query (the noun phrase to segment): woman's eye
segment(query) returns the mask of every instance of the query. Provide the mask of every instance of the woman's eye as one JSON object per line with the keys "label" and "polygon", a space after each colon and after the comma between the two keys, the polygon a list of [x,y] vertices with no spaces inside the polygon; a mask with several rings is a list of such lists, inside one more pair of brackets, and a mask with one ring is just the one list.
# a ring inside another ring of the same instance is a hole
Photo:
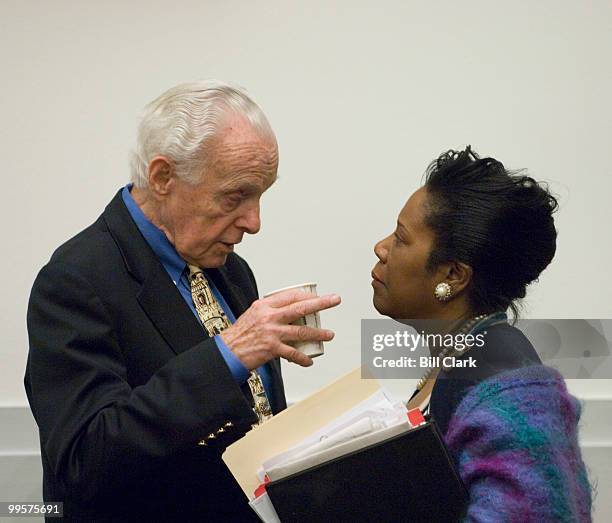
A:
{"label": "woman's eye", "polygon": [[397,233],[394,233],[394,243],[397,244],[403,244],[404,242]]}

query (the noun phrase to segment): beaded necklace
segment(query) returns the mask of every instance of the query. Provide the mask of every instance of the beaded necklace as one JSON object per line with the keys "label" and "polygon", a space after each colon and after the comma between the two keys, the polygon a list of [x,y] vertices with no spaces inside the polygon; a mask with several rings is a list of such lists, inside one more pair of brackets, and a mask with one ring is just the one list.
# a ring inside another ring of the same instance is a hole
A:
{"label": "beaded necklace", "polygon": [[[478,328],[482,328],[484,324],[491,325],[505,321],[507,318],[506,314],[502,312],[498,312],[490,314],[482,314],[470,319],[465,322],[461,328],[457,331],[456,335],[462,334],[464,335],[469,333]],[[445,347],[438,355],[440,359],[437,361],[442,361],[444,357],[448,356],[453,352],[457,355],[463,355],[472,347],[468,346],[461,350],[457,349],[453,346],[449,347]],[[416,390],[420,391],[431,377],[432,373],[438,367],[429,367],[416,384]]]}

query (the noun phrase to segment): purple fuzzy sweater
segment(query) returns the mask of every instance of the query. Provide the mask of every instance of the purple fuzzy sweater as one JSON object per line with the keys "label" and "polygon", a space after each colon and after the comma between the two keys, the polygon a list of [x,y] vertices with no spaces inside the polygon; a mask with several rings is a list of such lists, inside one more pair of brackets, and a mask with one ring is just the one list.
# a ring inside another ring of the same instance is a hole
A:
{"label": "purple fuzzy sweater", "polygon": [[578,444],[577,426],[580,415],[580,404],[567,390],[563,378],[553,369],[539,365],[504,372],[491,377],[472,388],[462,400],[452,417],[445,438],[446,443],[458,466],[460,475],[469,492],[470,499],[465,520],[473,522],[578,522],[591,521],[591,490]]}

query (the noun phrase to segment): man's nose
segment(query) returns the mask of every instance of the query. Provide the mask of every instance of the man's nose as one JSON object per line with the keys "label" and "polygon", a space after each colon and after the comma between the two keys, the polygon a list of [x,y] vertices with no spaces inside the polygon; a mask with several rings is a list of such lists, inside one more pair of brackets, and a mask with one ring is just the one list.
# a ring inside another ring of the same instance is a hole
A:
{"label": "man's nose", "polygon": [[374,251],[376,256],[381,262],[386,263],[387,256],[388,254],[387,241],[390,237],[387,237],[382,240],[376,243],[374,247]]}
{"label": "man's nose", "polygon": [[255,234],[259,231],[261,227],[260,214],[260,206],[258,201],[252,205],[248,206],[245,210],[236,221],[236,226],[240,228],[246,232],[250,234]]}

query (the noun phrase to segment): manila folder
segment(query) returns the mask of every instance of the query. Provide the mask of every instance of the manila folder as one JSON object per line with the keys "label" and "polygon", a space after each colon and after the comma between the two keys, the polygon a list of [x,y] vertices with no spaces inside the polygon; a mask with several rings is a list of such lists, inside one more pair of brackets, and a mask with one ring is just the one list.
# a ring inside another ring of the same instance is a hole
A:
{"label": "manila folder", "polygon": [[344,413],[376,393],[381,387],[376,379],[362,379],[361,366],[348,374],[280,413],[248,433],[242,438],[227,448],[223,455],[223,459],[249,500],[254,497],[254,492],[260,483],[257,472],[265,461],[291,448]]}

